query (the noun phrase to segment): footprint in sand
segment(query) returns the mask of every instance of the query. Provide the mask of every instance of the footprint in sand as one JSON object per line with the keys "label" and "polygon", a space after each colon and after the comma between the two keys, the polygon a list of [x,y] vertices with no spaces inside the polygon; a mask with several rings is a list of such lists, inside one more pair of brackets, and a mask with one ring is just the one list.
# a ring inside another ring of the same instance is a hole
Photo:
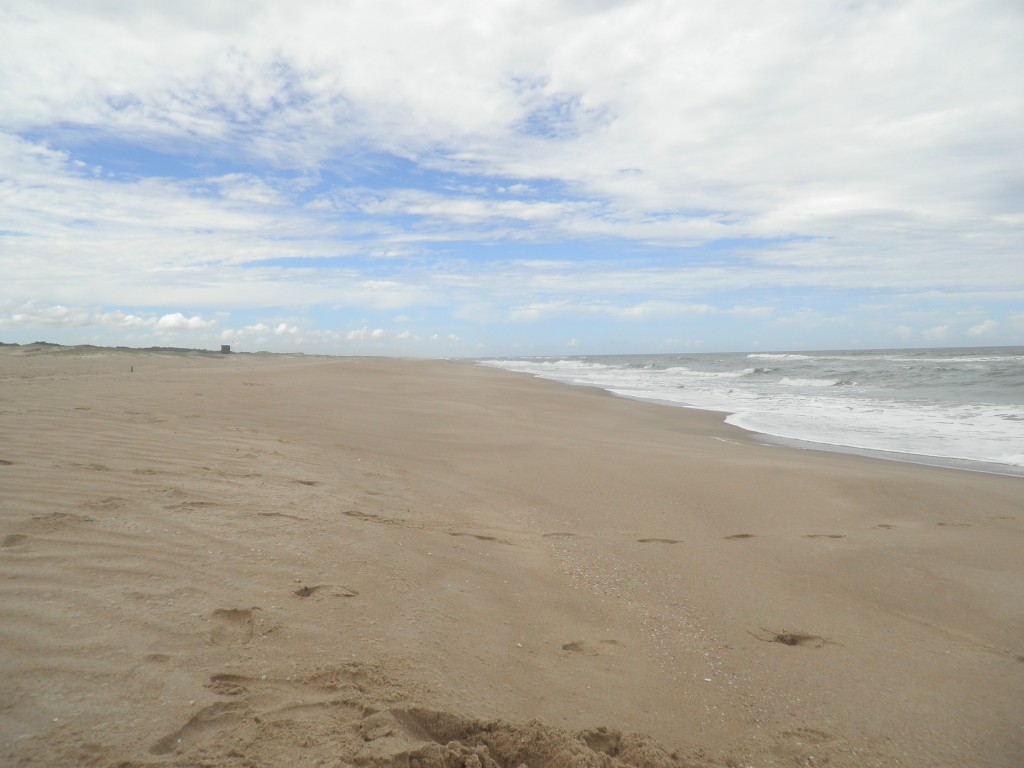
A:
{"label": "footprint in sand", "polygon": [[53,512],[39,515],[36,515],[31,518],[34,526],[42,530],[51,531],[62,528],[66,525],[94,522],[94,518],[88,516],[73,513],[57,512]]}
{"label": "footprint in sand", "polygon": [[802,765],[818,765],[829,761],[829,757],[821,751],[834,737],[823,731],[811,728],[797,728],[780,733],[775,745],[771,748],[771,752],[778,756]]}
{"label": "footprint in sand", "polygon": [[200,501],[190,501],[164,506],[169,511],[187,511],[200,509],[204,509],[210,507],[215,506],[212,502]]}
{"label": "footprint in sand", "polygon": [[116,511],[124,508],[130,504],[128,500],[122,497],[111,496],[86,502],[80,505],[85,508],[101,511]]}
{"label": "footprint in sand", "polygon": [[347,510],[343,513],[347,516],[360,520],[386,525],[390,525],[402,527],[409,527],[406,522],[400,518],[392,518],[358,510]]}
{"label": "footprint in sand", "polygon": [[669,539],[665,538],[645,538],[636,540],[640,543],[652,543],[673,544],[680,543],[680,540]]}
{"label": "footprint in sand", "polygon": [[[300,598],[307,598],[330,585],[319,584],[317,585],[307,586],[305,585],[293,591],[294,595]],[[331,594],[336,597],[353,597],[359,595],[358,591],[343,586],[334,589]]]}
{"label": "footprint in sand", "polygon": [[757,537],[753,534],[745,533],[736,534],[730,535],[723,537],[727,540],[741,540],[754,538]]}
{"label": "footprint in sand", "polygon": [[202,709],[181,728],[157,741],[150,749],[151,754],[161,755],[185,748],[202,739],[203,735],[212,731],[221,729],[238,721],[248,712],[248,706],[241,702],[217,702]]}
{"label": "footprint in sand", "polygon": [[305,518],[299,517],[299,516],[286,513],[278,512],[260,512],[256,515],[264,517],[277,517],[286,518],[299,521],[305,521]]}
{"label": "footprint in sand", "polygon": [[[600,649],[596,648],[590,643],[583,641],[574,641],[562,645],[561,650],[573,653],[584,653],[590,655],[599,655]],[[597,642],[599,645],[608,646],[615,646],[619,645],[618,641],[613,639],[604,639]]]}
{"label": "footprint in sand", "polygon": [[845,538],[845,535],[833,534],[811,534],[805,536],[805,538],[816,539],[826,538],[831,539],[841,539]]}
{"label": "footprint in sand", "polygon": [[795,647],[820,648],[825,644],[825,640],[819,636],[796,633],[783,633],[775,636],[772,641],[788,646]]}
{"label": "footprint in sand", "polygon": [[241,645],[250,642],[255,632],[255,621],[254,614],[259,608],[254,607],[246,609],[218,609],[213,612],[212,617],[214,624],[211,634],[211,639],[214,645]]}
{"label": "footprint in sand", "polygon": [[9,466],[13,465],[14,462],[8,460],[2,459],[0,459],[0,466]]}
{"label": "footprint in sand", "polygon": [[248,688],[246,684],[251,679],[240,675],[223,673],[211,675],[209,683],[205,686],[217,695],[230,696],[237,696],[248,692]]}
{"label": "footprint in sand", "polygon": [[29,536],[22,534],[9,534],[0,541],[0,547],[7,548],[17,546],[24,543],[29,540]]}
{"label": "footprint in sand", "polygon": [[830,642],[823,637],[801,632],[781,632],[777,633],[766,629],[762,629],[764,636],[750,633],[757,639],[763,642],[777,643],[790,647],[813,648],[820,648]]}
{"label": "footprint in sand", "polygon": [[495,536],[459,532],[449,532],[448,536],[459,537],[470,537],[482,541],[499,541]]}

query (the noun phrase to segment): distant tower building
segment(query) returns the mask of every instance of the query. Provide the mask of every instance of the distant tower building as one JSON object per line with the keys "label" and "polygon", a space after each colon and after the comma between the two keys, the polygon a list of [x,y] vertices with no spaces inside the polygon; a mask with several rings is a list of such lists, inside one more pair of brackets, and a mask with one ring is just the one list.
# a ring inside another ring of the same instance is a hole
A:
{"label": "distant tower building", "polygon": [[221,350],[220,350],[222,354],[230,354],[231,350],[230,345],[221,345]]}

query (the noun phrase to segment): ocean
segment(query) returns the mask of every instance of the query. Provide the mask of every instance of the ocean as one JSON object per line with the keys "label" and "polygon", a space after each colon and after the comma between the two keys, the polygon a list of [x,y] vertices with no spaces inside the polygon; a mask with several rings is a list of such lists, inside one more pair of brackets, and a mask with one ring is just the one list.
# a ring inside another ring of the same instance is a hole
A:
{"label": "ocean", "polygon": [[478,363],[572,384],[598,387],[618,395],[662,404],[726,412],[726,423],[799,446],[847,451],[907,461],[1024,476],[1024,347],[848,351],[669,354],[608,356],[527,357],[482,360]]}

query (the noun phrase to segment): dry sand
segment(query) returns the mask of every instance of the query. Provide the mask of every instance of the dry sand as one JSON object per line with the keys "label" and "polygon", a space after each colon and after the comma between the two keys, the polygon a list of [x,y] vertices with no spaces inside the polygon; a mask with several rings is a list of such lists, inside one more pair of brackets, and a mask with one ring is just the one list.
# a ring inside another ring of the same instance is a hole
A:
{"label": "dry sand", "polygon": [[759,445],[712,414],[654,406],[466,364],[356,359],[35,351],[25,347],[0,349],[0,764],[15,766],[520,766],[1019,766],[1024,763],[1024,480]]}

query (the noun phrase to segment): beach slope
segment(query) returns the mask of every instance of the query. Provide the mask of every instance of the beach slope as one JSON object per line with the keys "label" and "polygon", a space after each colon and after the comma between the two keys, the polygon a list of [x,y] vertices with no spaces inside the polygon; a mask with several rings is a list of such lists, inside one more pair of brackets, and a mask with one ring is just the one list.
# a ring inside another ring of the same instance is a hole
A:
{"label": "beach slope", "polygon": [[16,766],[520,766],[1020,766],[1024,754],[1024,480],[759,444],[715,414],[651,405],[464,363],[5,347],[0,359],[0,764]]}

